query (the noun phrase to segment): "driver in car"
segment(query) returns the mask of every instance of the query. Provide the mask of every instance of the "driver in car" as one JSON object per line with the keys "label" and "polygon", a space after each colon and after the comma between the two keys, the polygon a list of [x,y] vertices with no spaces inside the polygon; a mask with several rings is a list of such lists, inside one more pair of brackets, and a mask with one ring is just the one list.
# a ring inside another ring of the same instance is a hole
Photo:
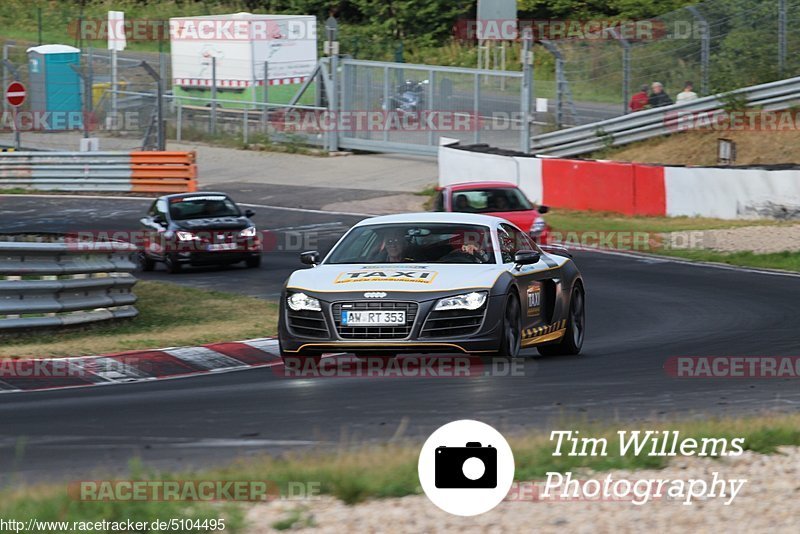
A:
{"label": "driver in car", "polygon": [[406,251],[408,244],[403,232],[398,230],[388,234],[383,238],[382,250],[385,255],[385,259],[377,261],[383,261],[392,263],[405,262],[413,262],[414,260],[406,256]]}
{"label": "driver in car", "polygon": [[486,236],[481,234],[482,235],[464,235],[462,244],[460,250],[463,254],[468,254],[474,257],[477,263],[487,263],[491,257],[485,246],[485,242]]}

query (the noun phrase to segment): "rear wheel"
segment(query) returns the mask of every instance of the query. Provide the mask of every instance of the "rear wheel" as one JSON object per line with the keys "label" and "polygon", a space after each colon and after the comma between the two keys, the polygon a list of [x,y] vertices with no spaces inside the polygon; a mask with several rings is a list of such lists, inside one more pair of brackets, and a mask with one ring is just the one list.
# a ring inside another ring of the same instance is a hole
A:
{"label": "rear wheel", "polygon": [[579,283],[573,289],[570,301],[570,307],[566,331],[564,336],[558,344],[544,345],[536,348],[541,355],[549,356],[554,355],[576,355],[580,353],[585,335],[585,297],[583,289]]}
{"label": "rear wheel", "polygon": [[245,261],[246,266],[249,268],[258,268],[261,264],[261,256],[259,255],[260,256],[255,256],[247,258]]}
{"label": "rear wheel", "polygon": [[506,358],[514,358],[518,356],[521,348],[521,322],[519,301],[514,294],[509,294],[506,300],[505,310],[502,327],[500,347],[498,351],[498,356]]}

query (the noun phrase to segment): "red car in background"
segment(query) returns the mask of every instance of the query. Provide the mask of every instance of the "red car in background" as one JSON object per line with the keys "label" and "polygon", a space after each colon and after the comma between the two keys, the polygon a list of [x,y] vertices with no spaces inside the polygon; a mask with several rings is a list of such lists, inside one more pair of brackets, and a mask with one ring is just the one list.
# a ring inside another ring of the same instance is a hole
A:
{"label": "red car in background", "polygon": [[535,206],[516,185],[504,182],[472,182],[453,184],[437,188],[437,195],[434,202],[434,211],[474,213],[486,214],[506,219],[527,233],[538,244],[548,244],[550,228],[543,217],[549,210],[547,206]]}

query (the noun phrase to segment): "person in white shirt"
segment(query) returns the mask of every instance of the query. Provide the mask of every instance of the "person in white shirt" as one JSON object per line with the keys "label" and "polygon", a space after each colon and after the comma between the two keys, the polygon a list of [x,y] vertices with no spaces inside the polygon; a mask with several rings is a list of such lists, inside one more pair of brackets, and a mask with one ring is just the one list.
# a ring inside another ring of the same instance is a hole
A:
{"label": "person in white shirt", "polygon": [[698,99],[698,95],[693,91],[693,85],[691,81],[687,81],[684,86],[683,91],[677,94],[676,101],[678,103],[686,102]]}

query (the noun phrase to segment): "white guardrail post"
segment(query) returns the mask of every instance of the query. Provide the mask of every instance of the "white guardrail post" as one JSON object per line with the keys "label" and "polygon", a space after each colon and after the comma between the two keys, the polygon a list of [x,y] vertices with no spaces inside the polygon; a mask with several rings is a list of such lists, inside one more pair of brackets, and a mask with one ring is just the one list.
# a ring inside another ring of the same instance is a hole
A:
{"label": "white guardrail post", "polygon": [[50,328],[135,317],[139,312],[134,306],[137,298],[131,290],[138,280],[131,274],[137,267],[133,257],[137,249],[133,244],[114,241],[81,240],[79,236],[36,235],[32,236],[6,235],[0,237],[0,334],[31,328]]}

